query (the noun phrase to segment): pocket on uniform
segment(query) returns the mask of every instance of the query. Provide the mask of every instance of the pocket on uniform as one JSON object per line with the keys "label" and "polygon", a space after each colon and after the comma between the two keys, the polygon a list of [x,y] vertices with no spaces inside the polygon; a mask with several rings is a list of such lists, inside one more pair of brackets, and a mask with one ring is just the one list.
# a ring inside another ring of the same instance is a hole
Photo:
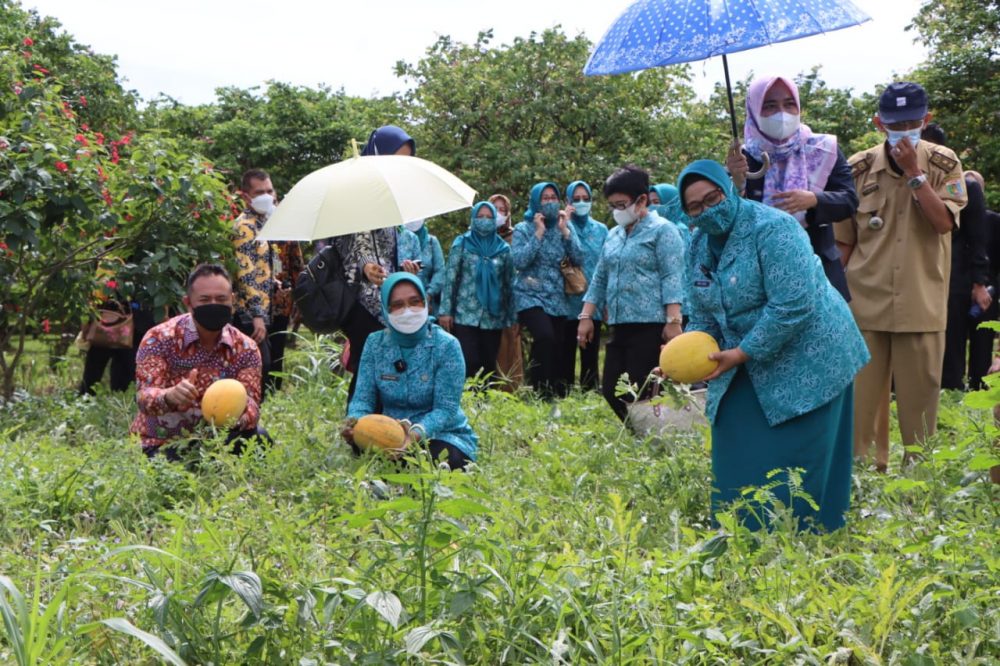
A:
{"label": "pocket on uniform", "polygon": [[862,197],[859,203],[856,213],[856,217],[859,229],[863,230],[872,229],[871,222],[872,218],[879,217],[885,205],[885,195],[881,192],[877,190],[876,191]]}

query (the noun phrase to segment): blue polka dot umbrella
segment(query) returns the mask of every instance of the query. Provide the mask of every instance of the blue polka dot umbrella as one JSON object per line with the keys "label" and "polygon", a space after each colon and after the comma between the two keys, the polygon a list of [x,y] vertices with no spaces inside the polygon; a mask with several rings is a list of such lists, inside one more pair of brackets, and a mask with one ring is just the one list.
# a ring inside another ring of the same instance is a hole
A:
{"label": "blue polka dot umbrella", "polygon": [[726,54],[855,26],[870,20],[869,16],[847,0],[636,0],[615,21],[595,47],[584,69],[586,75],[617,74],[655,67],[701,60],[720,55],[723,59],[734,140],[738,140],[736,119]]}

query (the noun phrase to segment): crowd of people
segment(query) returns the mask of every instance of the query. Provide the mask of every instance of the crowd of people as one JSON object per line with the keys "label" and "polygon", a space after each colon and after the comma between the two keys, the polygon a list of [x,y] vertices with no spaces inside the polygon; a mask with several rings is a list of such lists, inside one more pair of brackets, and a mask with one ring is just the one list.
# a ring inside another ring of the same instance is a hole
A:
{"label": "crowd of people", "polygon": [[[965,171],[929,113],[926,90],[910,82],[891,83],[882,95],[873,121],[885,140],[848,158],[833,135],[814,133],[803,121],[797,87],[785,77],[755,79],[748,89],[744,135],[721,163],[703,158],[685,167],[675,183],[652,183],[649,172],[632,164],[613,171],[598,188],[613,225],[605,225],[590,182],[538,182],[526,193],[523,217],[514,224],[511,199],[499,192],[473,204],[466,230],[455,238],[446,256],[425,219],[329,239],[344,268],[343,279],[356,290],[357,301],[342,326],[351,378],[342,437],[357,451],[352,430],[358,417],[379,412],[406,423],[406,448],[422,446],[457,470],[476,460],[478,440],[459,404],[469,378],[508,390],[524,382],[543,399],[556,402],[574,388],[600,392],[615,416],[629,427],[630,401],[647,398],[660,378],[655,371],[661,346],[686,331],[708,332],[719,344],[716,370],[707,375],[706,414],[712,433],[713,511],[739,498],[744,488],[774,483],[770,471],[798,469],[811,502],[794,493],[785,475],[774,492],[806,525],[829,531],[842,526],[849,503],[853,465],[872,462],[882,472],[889,466],[889,399],[895,394],[905,455],[935,432],[940,390],[978,388],[991,364],[993,333],[976,329],[977,322],[994,318],[1000,220],[985,207],[981,175]],[[236,451],[247,438],[271,441],[257,421],[268,391],[280,389],[281,362],[294,308],[290,293],[305,263],[299,243],[269,243],[256,237],[278,201],[268,173],[252,169],[240,184],[246,207],[234,224],[235,276],[214,265],[197,266],[187,282],[186,312],[153,327],[134,343],[139,412],[132,427],[147,454],[175,456],[174,444],[198,421],[198,397],[215,378],[233,377],[247,386],[248,406],[229,436]],[[386,125],[371,132],[365,155],[416,155],[417,143],[401,128]],[[96,349],[89,353],[83,391],[90,391],[109,356]],[[767,511],[747,506],[743,516],[752,527],[768,525]],[[622,395],[622,378],[634,388]]]}

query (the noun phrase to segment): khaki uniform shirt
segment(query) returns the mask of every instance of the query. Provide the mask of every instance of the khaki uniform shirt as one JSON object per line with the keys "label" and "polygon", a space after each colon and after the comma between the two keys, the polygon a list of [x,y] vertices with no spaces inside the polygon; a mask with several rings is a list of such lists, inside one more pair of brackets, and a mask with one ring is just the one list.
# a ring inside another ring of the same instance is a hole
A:
{"label": "khaki uniform shirt", "polygon": [[[847,280],[852,297],[850,305],[859,329],[892,332],[933,332],[945,330],[951,261],[951,234],[939,234],[924,216],[906,177],[892,170],[884,143],[854,155],[849,160],[860,202],[854,219],[833,225],[837,241],[854,247],[846,267]],[[921,140],[916,147],[919,166],[952,215],[956,228],[967,198],[961,164],[952,150]]]}

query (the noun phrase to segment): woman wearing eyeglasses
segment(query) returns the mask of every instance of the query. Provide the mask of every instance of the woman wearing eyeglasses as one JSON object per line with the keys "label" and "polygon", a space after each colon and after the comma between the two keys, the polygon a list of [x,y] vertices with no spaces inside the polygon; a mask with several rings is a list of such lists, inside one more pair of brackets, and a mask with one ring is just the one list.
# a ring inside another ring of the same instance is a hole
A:
{"label": "woman wearing eyeglasses", "polygon": [[[741,496],[742,488],[779,483],[772,491],[798,517],[801,526],[833,530],[842,526],[849,503],[853,452],[853,377],[870,357],[847,304],[830,283],[796,219],[780,210],[739,197],[723,165],[711,160],[697,160],[683,170],[677,183],[693,232],[688,264],[690,309],[687,330],[707,332],[717,340],[721,351],[710,356],[720,364],[705,380],[708,384],[706,415],[712,425],[713,514]],[[818,510],[801,497],[792,497],[785,472],[769,479],[770,471],[802,468],[801,487],[818,506]],[[755,529],[769,524],[768,504],[740,513],[748,526]]]}
{"label": "woman wearing eyeglasses", "polygon": [[561,204],[557,186],[551,182],[539,182],[532,188],[524,218],[514,229],[511,251],[517,273],[514,284],[514,303],[520,324],[531,333],[531,342],[529,376],[532,387],[544,398],[551,399],[561,392],[557,346],[562,339],[566,318],[570,313],[570,302],[565,291],[560,265],[564,257],[578,267],[583,264],[583,251],[578,237]]}
{"label": "woman wearing eyeglasses", "polygon": [[357,389],[349,404],[347,420],[341,434],[354,449],[353,427],[359,417],[377,412],[409,423],[404,447],[425,446],[434,459],[443,458],[451,469],[461,469],[476,458],[478,439],[459,405],[465,381],[465,367],[461,348],[457,339],[438,326],[429,322],[426,291],[421,280],[410,273],[396,272],[387,276],[380,286],[382,310],[388,328],[371,334],[367,339],[358,367]]}
{"label": "woman wearing eyeglasses", "polygon": [[[612,337],[606,346],[602,382],[602,394],[617,416],[627,423],[629,397],[616,395],[619,380],[624,373],[630,383],[644,387],[651,368],[657,365],[661,344],[682,333],[683,262],[684,247],[676,228],[648,210],[649,174],[632,164],[613,172],[604,184],[603,191],[616,224],[606,239],[591,282],[585,296],[577,330],[578,345],[582,348],[594,343],[594,317],[599,308],[606,311]],[[646,396],[652,388],[649,384],[641,393]]]}

